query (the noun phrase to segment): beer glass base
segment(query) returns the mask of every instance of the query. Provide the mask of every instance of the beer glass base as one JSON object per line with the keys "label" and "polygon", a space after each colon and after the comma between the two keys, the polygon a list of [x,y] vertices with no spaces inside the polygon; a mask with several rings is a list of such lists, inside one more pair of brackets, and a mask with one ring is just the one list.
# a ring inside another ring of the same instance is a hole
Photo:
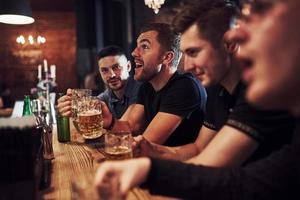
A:
{"label": "beer glass base", "polygon": [[82,135],[84,139],[89,140],[96,139],[100,137],[105,134],[105,130],[104,129],[100,131],[97,131],[97,133],[90,134],[88,135],[84,133],[81,132]]}

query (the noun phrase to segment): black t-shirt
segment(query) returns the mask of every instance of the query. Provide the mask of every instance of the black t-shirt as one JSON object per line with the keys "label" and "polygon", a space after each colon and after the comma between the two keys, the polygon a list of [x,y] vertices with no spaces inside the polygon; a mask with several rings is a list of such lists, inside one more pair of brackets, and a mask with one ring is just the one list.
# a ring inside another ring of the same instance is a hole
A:
{"label": "black t-shirt", "polygon": [[245,85],[240,82],[236,87],[232,95],[228,93],[226,89],[220,85],[213,86],[207,90],[207,104],[204,122],[204,126],[213,130],[218,131],[225,125],[233,127],[242,131],[257,141],[260,145],[254,153],[249,159],[248,162],[265,157],[272,152],[281,148],[285,144],[290,143],[295,125],[295,119],[290,115],[287,112],[270,110],[262,110],[248,104],[245,98]]}
{"label": "black t-shirt", "polygon": [[203,110],[205,109],[206,99],[206,92],[202,85],[192,75],[188,73],[182,74],[176,72],[170,79],[166,85],[159,91],[155,91],[151,84],[147,82],[142,84],[138,93],[138,98],[137,103],[144,106],[146,122],[149,124],[158,112],[168,113],[179,116],[183,119],[181,123],[171,135],[164,144],[170,146],[176,146],[186,144],[195,141],[203,122]]}

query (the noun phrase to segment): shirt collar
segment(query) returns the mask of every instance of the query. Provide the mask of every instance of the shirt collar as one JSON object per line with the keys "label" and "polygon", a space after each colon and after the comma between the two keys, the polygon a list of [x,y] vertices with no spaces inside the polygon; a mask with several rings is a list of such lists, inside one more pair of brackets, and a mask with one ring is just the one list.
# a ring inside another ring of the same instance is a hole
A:
{"label": "shirt collar", "polygon": [[111,89],[108,89],[109,93],[109,98],[110,102],[116,102],[123,101],[124,99],[129,97],[130,95],[130,90],[131,92],[130,88],[132,84],[130,83],[132,82],[131,78],[128,78],[127,83],[126,81],[124,88],[125,86],[125,89],[124,96],[122,100],[118,99],[116,95],[115,95]]}

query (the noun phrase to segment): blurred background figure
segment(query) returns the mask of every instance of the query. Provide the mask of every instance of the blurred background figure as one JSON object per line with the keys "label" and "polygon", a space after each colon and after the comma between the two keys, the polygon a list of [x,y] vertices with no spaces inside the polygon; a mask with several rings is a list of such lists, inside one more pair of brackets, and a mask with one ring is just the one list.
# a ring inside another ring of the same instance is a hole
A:
{"label": "blurred background figure", "polygon": [[3,83],[0,79],[0,108],[11,107],[13,106],[13,102],[11,101],[10,94],[11,93],[9,88],[6,87],[5,83]]}
{"label": "blurred background figure", "polygon": [[99,71],[95,71],[86,75],[84,79],[84,88],[87,89],[91,89],[92,91],[92,95],[94,96],[98,95],[105,90],[104,84],[99,73]]}

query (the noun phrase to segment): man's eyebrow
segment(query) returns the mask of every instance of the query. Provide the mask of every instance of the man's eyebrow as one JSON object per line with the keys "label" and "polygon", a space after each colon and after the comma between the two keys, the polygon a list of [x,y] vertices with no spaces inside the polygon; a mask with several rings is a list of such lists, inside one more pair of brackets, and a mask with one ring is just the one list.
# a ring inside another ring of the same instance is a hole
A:
{"label": "man's eyebrow", "polygon": [[145,38],[143,40],[142,38],[139,42],[138,40],[138,43],[146,42],[150,44],[151,44],[150,40]]}
{"label": "man's eyebrow", "polygon": [[119,63],[115,63],[110,66],[111,67],[120,66],[120,64]]}
{"label": "man's eyebrow", "polygon": [[202,48],[198,47],[189,47],[185,49],[182,49],[179,51],[183,52],[194,51],[198,51]]}
{"label": "man's eyebrow", "polygon": [[105,66],[99,68],[109,68],[119,65],[119,63],[115,63],[109,66]]}

